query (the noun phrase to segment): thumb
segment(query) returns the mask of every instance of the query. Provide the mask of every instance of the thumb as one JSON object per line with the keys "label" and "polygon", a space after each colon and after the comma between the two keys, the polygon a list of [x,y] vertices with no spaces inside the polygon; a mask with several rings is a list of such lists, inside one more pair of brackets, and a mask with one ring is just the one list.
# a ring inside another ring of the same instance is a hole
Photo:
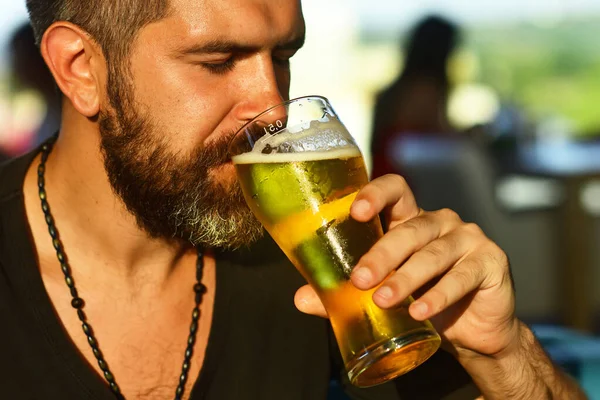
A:
{"label": "thumb", "polygon": [[305,285],[299,289],[296,293],[294,300],[295,305],[299,311],[308,314],[319,316],[324,318],[328,318],[327,312],[321,301],[316,293],[313,288],[308,285]]}

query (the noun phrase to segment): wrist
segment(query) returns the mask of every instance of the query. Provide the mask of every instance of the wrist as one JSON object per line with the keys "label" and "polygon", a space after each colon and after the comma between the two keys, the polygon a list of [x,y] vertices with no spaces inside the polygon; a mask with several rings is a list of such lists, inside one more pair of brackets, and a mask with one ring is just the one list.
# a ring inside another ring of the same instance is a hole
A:
{"label": "wrist", "polygon": [[504,338],[499,342],[503,343],[489,352],[483,352],[459,346],[455,347],[457,359],[461,362],[468,362],[474,360],[479,360],[483,359],[491,361],[508,361],[513,359],[517,359],[522,356],[528,343],[533,343],[535,340],[533,333],[526,325],[519,320],[515,318],[506,328],[503,334]]}
{"label": "wrist", "polygon": [[507,344],[498,351],[490,354],[483,354],[476,351],[463,349],[457,352],[458,360],[473,379],[486,399],[497,400],[509,398],[517,400],[544,399],[548,398],[546,385],[535,366],[528,352],[535,344],[535,338],[532,332],[520,321],[516,320],[514,330],[507,339]]}
{"label": "wrist", "polygon": [[497,351],[486,354],[472,350],[455,348],[458,359],[477,385],[486,399],[491,400],[502,400],[507,399],[518,400],[541,399],[587,399],[586,395],[573,380],[563,373],[559,368],[555,367],[543,349],[533,333],[526,325],[515,319],[513,326],[507,326],[509,334],[505,336],[504,346],[498,346]]}

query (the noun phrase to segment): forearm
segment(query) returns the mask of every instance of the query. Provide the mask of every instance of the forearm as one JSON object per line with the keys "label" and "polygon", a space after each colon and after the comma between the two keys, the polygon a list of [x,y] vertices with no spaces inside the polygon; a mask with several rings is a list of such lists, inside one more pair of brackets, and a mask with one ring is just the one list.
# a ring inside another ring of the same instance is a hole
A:
{"label": "forearm", "polygon": [[520,340],[515,343],[514,347],[494,357],[484,356],[466,351],[459,352],[458,359],[476,383],[486,400],[505,399],[519,400],[540,399],[563,399],[582,400],[588,398],[575,382],[552,363],[531,331],[524,324],[520,323]]}

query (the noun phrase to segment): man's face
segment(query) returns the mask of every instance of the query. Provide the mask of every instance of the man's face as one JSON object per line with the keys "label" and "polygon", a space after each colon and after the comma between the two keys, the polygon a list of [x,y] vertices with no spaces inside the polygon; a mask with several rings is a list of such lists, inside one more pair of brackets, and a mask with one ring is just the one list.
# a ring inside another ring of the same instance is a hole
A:
{"label": "man's face", "polygon": [[128,65],[121,66],[108,75],[107,98],[103,103],[100,121],[102,145],[107,171],[113,188],[137,219],[139,225],[155,237],[180,238],[196,244],[215,247],[236,247],[255,240],[262,230],[245,205],[240,189],[235,180],[235,171],[227,156],[227,145],[234,132],[260,112],[287,99],[290,81],[289,59],[303,43],[304,25],[299,0],[171,0],[171,11],[166,18],[143,28],[132,46]]}

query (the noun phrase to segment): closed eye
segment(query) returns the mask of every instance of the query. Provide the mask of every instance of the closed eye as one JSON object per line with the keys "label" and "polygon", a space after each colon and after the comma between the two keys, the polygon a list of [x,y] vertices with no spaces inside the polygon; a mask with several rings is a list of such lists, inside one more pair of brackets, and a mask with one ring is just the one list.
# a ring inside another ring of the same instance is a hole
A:
{"label": "closed eye", "polygon": [[232,71],[235,65],[235,61],[234,57],[231,57],[226,60],[221,62],[205,62],[201,63],[202,67],[206,69],[210,72],[219,75],[225,74],[228,72]]}

